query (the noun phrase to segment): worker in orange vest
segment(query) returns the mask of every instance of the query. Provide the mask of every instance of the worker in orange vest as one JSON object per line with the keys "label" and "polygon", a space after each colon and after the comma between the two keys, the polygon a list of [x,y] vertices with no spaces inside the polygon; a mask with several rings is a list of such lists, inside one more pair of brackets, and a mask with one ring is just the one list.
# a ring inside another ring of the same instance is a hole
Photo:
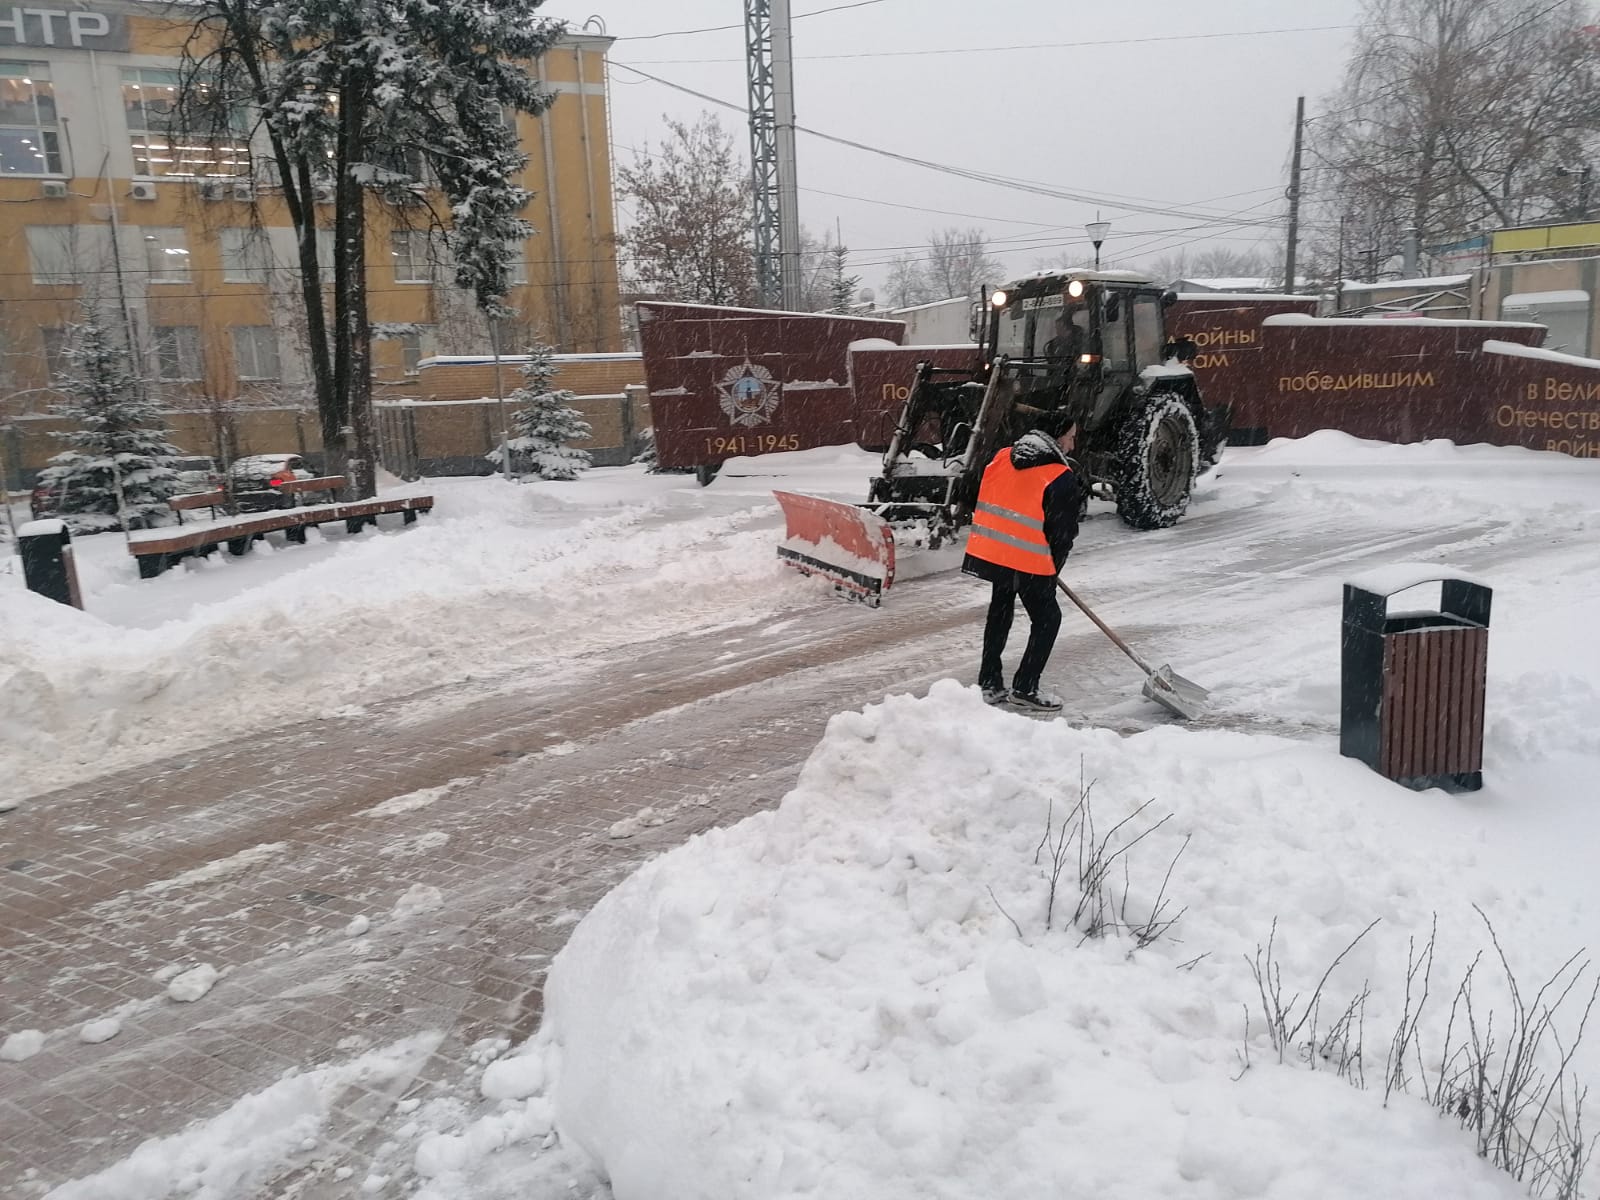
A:
{"label": "worker in orange vest", "polygon": [[[1076,425],[1068,415],[1053,413],[996,455],[983,474],[962,571],[992,583],[992,594],[985,627],[979,682],[985,701],[1038,712],[1057,712],[1063,707],[1061,699],[1040,691],[1041,678],[1062,620],[1054,582],[1076,539],[1083,486],[1065,457],[1076,445]],[[1019,596],[1032,624],[1027,644],[1008,692],[1002,660]]]}

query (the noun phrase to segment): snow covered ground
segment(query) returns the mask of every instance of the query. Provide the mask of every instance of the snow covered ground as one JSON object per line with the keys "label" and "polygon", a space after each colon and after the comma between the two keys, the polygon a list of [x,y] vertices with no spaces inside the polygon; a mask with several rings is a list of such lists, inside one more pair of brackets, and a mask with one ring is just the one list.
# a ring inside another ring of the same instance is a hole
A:
{"label": "snow covered ground", "polygon": [[[693,840],[645,865],[580,922],[548,976],[544,1028],[489,1063],[461,1064],[480,1102],[396,1114],[390,1136],[413,1147],[406,1190],[430,1199],[582,1195],[597,1176],[619,1197],[1083,1195],[1101,1197],[1514,1197],[1527,1189],[1477,1158],[1472,1136],[1429,1108],[1458,984],[1476,955],[1474,1014],[1504,1036],[1510,1001],[1490,927],[1526,999],[1576,952],[1586,972],[1554,1020],[1562,1045],[1572,1045],[1595,974],[1597,805],[1600,575],[1600,466],[1547,454],[1436,443],[1398,448],[1325,434],[1228,454],[1179,528],[1136,538],[1109,519],[1090,520],[1068,573],[1125,633],[1159,630],[1158,655],[1215,690],[1219,714],[1201,728],[1158,727],[1127,736],[1077,720],[1039,721],[982,706],[970,675],[835,718],[782,808]],[[710,488],[620,468],[564,486],[433,480],[439,507],[415,527],[212,564],[141,583],[110,538],[81,541],[89,613],[79,615],[0,584],[0,736],[27,789],[250,725],[518,666],[580,671],[586,649],[817,604],[819,591],[774,566],[771,485],[855,497],[871,464],[853,451],[820,451],[735,464]],[[1359,566],[1441,558],[1495,586],[1485,790],[1465,797],[1397,789],[1337,753],[1339,584]],[[317,1131],[333,1077],[307,1072],[55,1194],[102,1197],[246,1194]],[[1135,924],[1158,909],[1177,923],[1142,949],[1126,929],[1085,937],[1071,811],[1089,782],[1095,831],[1132,848],[1106,884],[1116,924]],[[1385,1057],[1406,1006],[1407,951],[1426,942],[1438,932],[1407,1094],[1384,1097]],[[1251,962],[1270,940],[1286,1000],[1308,998],[1332,962],[1314,1024],[1274,1051]],[[1326,1030],[1365,991],[1356,1037],[1326,1046]],[[398,1071],[413,1047],[322,1071]],[[1579,1079],[1600,1079],[1600,1043],[1584,1040],[1570,1068]],[[1100,724],[1116,724],[1117,703],[1085,703]],[[1065,862],[1050,900],[1052,844]]]}

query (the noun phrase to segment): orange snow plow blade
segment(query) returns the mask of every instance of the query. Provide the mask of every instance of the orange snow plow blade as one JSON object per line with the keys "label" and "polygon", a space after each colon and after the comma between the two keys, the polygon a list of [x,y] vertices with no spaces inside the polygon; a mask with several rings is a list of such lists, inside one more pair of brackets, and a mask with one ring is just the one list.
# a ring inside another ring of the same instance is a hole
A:
{"label": "orange snow plow blade", "polygon": [[778,549],[778,556],[803,573],[818,575],[832,581],[837,587],[877,607],[884,592],[892,585],[895,573],[895,544],[890,524],[876,514],[854,505],[789,492],[773,491],[786,519],[786,537]]}

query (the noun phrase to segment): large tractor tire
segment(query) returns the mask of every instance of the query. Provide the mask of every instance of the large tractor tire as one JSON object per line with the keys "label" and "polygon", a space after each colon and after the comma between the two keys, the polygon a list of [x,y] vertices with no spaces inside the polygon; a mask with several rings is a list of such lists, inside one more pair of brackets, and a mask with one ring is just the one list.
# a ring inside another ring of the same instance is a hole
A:
{"label": "large tractor tire", "polygon": [[1117,510],[1124,522],[1136,529],[1149,530],[1172,526],[1187,510],[1200,458],[1199,437],[1192,411],[1182,395],[1160,391],[1137,400],[1118,432],[1116,495]]}

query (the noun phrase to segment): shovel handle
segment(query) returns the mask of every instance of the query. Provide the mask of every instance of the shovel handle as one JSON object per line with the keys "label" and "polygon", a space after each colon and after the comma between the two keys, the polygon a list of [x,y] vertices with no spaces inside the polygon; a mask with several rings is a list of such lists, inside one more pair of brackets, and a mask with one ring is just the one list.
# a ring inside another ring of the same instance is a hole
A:
{"label": "shovel handle", "polygon": [[1148,676],[1153,678],[1156,674],[1152,669],[1115,631],[1102,621],[1086,603],[1058,576],[1055,581],[1062,592],[1126,655]]}

